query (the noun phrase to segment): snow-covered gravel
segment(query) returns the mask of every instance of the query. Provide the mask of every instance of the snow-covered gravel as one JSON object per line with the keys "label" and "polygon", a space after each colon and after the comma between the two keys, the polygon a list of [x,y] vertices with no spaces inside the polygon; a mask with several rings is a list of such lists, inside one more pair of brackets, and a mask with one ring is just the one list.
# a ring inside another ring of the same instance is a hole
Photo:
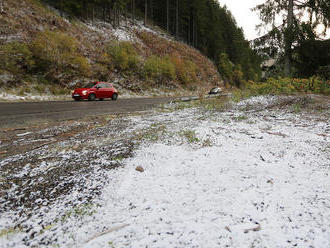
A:
{"label": "snow-covered gravel", "polygon": [[[324,113],[312,113],[293,111],[291,107],[281,108],[272,107],[279,101],[279,97],[257,97],[239,103],[229,110],[221,112],[200,110],[192,108],[174,111],[157,112],[143,116],[130,117],[130,129],[137,136],[143,134],[143,141],[133,157],[123,160],[125,166],[107,172],[109,182],[102,191],[101,195],[94,203],[93,213],[67,219],[42,228],[40,223],[48,222],[41,215],[30,218],[37,233],[32,239],[32,245],[47,237],[57,237],[52,244],[59,247],[325,247],[330,247],[330,135],[329,110]],[[21,239],[25,237],[21,232],[15,232],[0,236],[0,247],[25,247]],[[5,218],[0,217],[0,229],[9,228],[11,220],[9,212]],[[137,171],[136,166],[143,166],[144,172]]]}

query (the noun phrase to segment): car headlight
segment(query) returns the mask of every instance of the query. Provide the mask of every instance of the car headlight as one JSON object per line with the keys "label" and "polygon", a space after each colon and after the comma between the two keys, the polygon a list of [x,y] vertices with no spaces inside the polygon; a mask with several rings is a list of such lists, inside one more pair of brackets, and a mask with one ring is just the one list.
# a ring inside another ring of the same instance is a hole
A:
{"label": "car headlight", "polygon": [[87,94],[87,90],[85,90],[81,92],[83,93],[81,94],[86,95]]}

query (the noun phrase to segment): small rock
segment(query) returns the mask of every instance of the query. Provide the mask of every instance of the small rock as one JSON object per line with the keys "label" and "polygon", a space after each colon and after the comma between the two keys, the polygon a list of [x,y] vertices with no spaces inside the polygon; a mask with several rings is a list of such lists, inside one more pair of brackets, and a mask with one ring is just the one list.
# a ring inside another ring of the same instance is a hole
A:
{"label": "small rock", "polygon": [[144,172],[144,168],[140,166],[137,166],[136,169],[136,171],[143,172]]}

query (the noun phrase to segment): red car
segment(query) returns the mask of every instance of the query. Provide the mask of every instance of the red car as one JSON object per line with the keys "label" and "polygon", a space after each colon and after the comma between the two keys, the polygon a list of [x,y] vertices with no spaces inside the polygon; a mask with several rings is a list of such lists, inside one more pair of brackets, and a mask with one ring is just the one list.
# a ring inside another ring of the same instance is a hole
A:
{"label": "red car", "polygon": [[93,101],[96,99],[102,100],[106,98],[110,98],[113,100],[117,100],[118,96],[118,92],[117,91],[113,86],[112,84],[104,82],[91,82],[84,87],[85,88],[81,88],[75,89],[72,93],[72,98],[77,101],[85,99],[88,99],[89,101]]}

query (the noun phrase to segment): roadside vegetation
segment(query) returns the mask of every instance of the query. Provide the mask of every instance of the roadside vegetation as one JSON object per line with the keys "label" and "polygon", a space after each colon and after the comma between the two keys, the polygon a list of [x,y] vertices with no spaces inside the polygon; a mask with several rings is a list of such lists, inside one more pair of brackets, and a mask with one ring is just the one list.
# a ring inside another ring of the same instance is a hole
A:
{"label": "roadside vegetation", "polygon": [[241,100],[252,96],[265,95],[298,95],[315,94],[319,94],[329,96],[330,94],[330,81],[316,77],[312,77],[308,79],[288,78],[278,78],[280,79],[270,78],[263,82],[256,82],[250,81],[245,83],[241,89],[237,89],[233,91],[232,98],[236,102]]}
{"label": "roadside vegetation", "polygon": [[[150,26],[153,30],[145,29],[140,21],[130,22],[128,26],[120,27],[109,22],[98,19],[93,22],[88,19],[64,18],[53,9],[41,2],[33,0],[25,0],[21,1],[6,1],[4,8],[6,14],[0,16],[0,21],[6,25],[0,25],[0,30],[3,35],[0,40],[0,88],[9,94],[21,96],[37,94],[69,94],[71,89],[82,85],[91,80],[113,81],[120,92],[130,92],[136,94],[167,92],[174,94],[185,94],[192,91],[202,90],[206,92],[209,88],[221,82],[220,76],[214,63],[192,46],[177,41],[162,30],[158,28]],[[125,35],[130,38],[121,38],[116,34]],[[19,21],[24,19],[24,25]],[[29,13],[34,13],[32,17]]]}

